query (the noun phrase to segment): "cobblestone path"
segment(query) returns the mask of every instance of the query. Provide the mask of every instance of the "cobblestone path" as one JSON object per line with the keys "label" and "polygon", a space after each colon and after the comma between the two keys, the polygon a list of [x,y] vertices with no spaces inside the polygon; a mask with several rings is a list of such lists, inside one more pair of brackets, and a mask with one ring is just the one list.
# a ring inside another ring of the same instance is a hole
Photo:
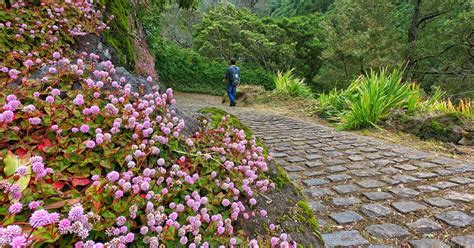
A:
{"label": "cobblestone path", "polygon": [[[256,135],[262,138],[273,153],[275,158],[287,171],[291,179],[298,183],[305,193],[322,229],[323,237],[327,246],[398,247],[402,246],[426,248],[449,247],[474,247],[474,163],[468,163],[394,144],[388,144],[378,140],[345,132],[339,132],[325,126],[307,123],[303,121],[281,116],[256,112],[243,108],[223,108],[235,115],[250,127]],[[196,103],[191,99],[178,99],[178,105],[184,112],[192,113],[205,106],[212,106],[212,103],[200,102]]]}

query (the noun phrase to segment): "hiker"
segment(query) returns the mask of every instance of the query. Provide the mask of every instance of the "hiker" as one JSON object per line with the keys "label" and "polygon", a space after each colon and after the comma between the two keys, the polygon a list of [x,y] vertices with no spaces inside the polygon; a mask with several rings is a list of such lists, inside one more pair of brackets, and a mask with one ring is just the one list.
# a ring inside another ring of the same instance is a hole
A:
{"label": "hiker", "polygon": [[236,89],[237,87],[240,83],[240,69],[236,64],[236,60],[237,59],[233,58],[230,61],[230,65],[227,69],[224,80],[227,81],[227,93],[229,97],[230,101],[230,105],[231,107],[236,106]]}

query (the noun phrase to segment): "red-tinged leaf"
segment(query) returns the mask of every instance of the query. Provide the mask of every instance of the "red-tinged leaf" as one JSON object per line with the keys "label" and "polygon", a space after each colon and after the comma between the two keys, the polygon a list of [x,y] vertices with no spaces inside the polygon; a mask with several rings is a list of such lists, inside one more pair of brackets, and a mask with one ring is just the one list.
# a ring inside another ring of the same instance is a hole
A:
{"label": "red-tinged leaf", "polygon": [[53,183],[53,187],[57,190],[61,190],[64,186],[66,183],[63,181],[56,181]]}
{"label": "red-tinged leaf", "polygon": [[93,199],[92,201],[93,205],[93,206],[96,212],[99,212],[102,205],[103,204],[99,201],[97,201]]}
{"label": "red-tinged leaf", "polygon": [[41,143],[36,147],[43,152],[45,152],[45,149],[52,146],[51,141],[47,138],[43,138],[42,141],[42,143]]}
{"label": "red-tinged leaf", "polygon": [[67,204],[73,205],[80,202],[80,198],[75,198],[77,199],[72,199],[59,201],[45,206],[44,205],[44,209],[57,209],[62,207],[66,205]]}
{"label": "red-tinged leaf", "polygon": [[18,156],[19,158],[23,158],[27,155],[28,151],[22,148],[17,148],[19,149],[15,150],[14,154]]}
{"label": "red-tinged leaf", "polygon": [[74,177],[71,182],[73,186],[73,187],[80,186],[85,186],[90,184],[91,182],[91,180],[87,178],[81,177]]}

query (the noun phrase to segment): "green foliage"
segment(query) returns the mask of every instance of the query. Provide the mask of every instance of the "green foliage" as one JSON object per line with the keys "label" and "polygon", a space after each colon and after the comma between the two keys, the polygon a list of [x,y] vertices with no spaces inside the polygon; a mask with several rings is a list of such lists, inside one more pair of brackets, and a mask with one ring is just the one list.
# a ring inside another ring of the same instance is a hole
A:
{"label": "green foliage", "polygon": [[[472,30],[474,30],[474,2],[462,0],[433,0],[429,1],[424,1],[421,7],[421,18],[417,27],[418,34],[415,43],[415,47],[414,51],[407,51],[413,53],[413,64],[407,73],[410,78],[419,82],[425,91],[431,91],[434,86],[441,86],[444,91],[449,95],[454,95],[458,98],[463,97],[474,98],[474,74],[472,68],[474,68],[474,62],[472,54],[473,41],[472,40]],[[414,7],[412,3],[407,3],[407,12],[409,17]]]}
{"label": "green foliage", "polygon": [[392,17],[397,13],[396,5],[392,1],[380,0],[363,0],[359,1],[349,0],[335,0],[333,6],[332,10],[328,12],[327,19],[324,23],[323,26],[327,34],[326,41],[326,48],[322,54],[322,58],[325,63],[318,74],[315,79],[315,83],[320,90],[329,90],[333,88],[345,88],[352,78],[356,77],[357,75],[364,74],[372,68],[378,68],[386,66],[393,68],[399,67],[398,63],[402,62],[402,53],[404,36],[396,26],[400,24]]}
{"label": "green foliage", "polygon": [[341,127],[345,129],[354,129],[375,126],[382,120],[388,116],[393,109],[413,109],[420,108],[424,105],[419,88],[402,82],[402,73],[398,70],[393,70],[389,75],[385,68],[379,72],[371,71],[368,75],[359,77],[351,83],[347,89],[341,90],[334,89],[328,93],[320,94],[318,110],[321,116],[342,122]]}
{"label": "green foliage", "polygon": [[276,70],[281,65],[290,65],[294,57],[295,42],[285,35],[285,30],[270,22],[267,23],[246,9],[239,9],[232,5],[227,5],[221,5],[211,10],[204,15],[202,21],[197,27],[197,32],[195,38],[195,46],[198,52],[206,57],[222,61],[223,63],[227,63],[232,57],[236,57],[245,63],[251,63],[259,66],[267,70]]}
{"label": "green foliage", "polygon": [[297,1],[289,0],[271,0],[269,4],[270,8],[269,14],[270,16],[279,17],[283,16],[287,17],[305,15],[315,12],[324,12],[328,10],[331,5],[335,0],[301,0]]}
{"label": "green foliage", "polygon": [[402,74],[395,69],[391,74],[387,74],[384,69],[379,73],[371,71],[369,75],[357,79],[352,83],[351,87],[355,87],[353,94],[348,97],[350,101],[348,111],[342,115],[342,128],[347,129],[354,129],[373,126],[377,125],[379,121],[387,117],[392,109],[406,108],[411,92],[409,85],[401,82]]}
{"label": "green foliage", "polygon": [[[179,91],[190,92],[207,93],[217,95],[223,95],[226,91],[226,84],[223,80],[227,65],[221,62],[214,61],[201,55],[192,49],[183,48],[165,39],[160,36],[161,30],[160,28],[161,24],[160,17],[154,14],[153,11],[149,11],[141,13],[141,19],[143,20],[144,28],[152,52],[156,58],[156,68],[160,75],[160,79],[167,86]],[[274,86],[271,75],[261,68],[245,64],[238,64],[241,68],[241,83],[246,84],[261,85],[270,91]]]}
{"label": "green foliage", "polygon": [[[324,62],[321,59],[321,55],[324,49],[324,45],[325,33],[321,26],[322,21],[324,20],[324,16],[318,13],[308,15],[289,18],[282,18],[272,19],[270,20],[285,31],[285,35],[291,39],[296,45],[294,51],[295,58],[292,62],[292,65],[295,69],[294,73],[297,75],[305,78],[310,87],[315,88],[311,83],[311,79],[315,76]],[[279,68],[284,69],[287,65],[280,65]]]}
{"label": "green foliage", "polygon": [[294,69],[284,72],[285,73],[278,71],[274,78],[275,85],[276,87],[275,91],[282,93],[288,94],[292,96],[308,97],[312,97],[311,89],[304,83],[304,79],[297,78],[293,74]]}
{"label": "green foliage", "polygon": [[129,20],[131,12],[131,6],[129,0],[99,0],[99,4],[105,7],[105,11],[111,16],[114,16],[108,25],[110,28],[103,35],[105,43],[115,50],[111,53],[116,64],[120,66],[124,66],[129,69],[134,69],[136,57],[135,50],[133,46],[133,34],[132,25],[130,25]]}

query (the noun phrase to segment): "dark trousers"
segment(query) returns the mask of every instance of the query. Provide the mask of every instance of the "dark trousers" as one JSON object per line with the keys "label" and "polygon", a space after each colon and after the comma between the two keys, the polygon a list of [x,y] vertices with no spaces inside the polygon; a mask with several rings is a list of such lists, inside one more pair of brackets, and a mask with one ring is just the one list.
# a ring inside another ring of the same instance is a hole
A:
{"label": "dark trousers", "polygon": [[229,97],[231,103],[235,103],[236,91],[236,86],[234,86],[230,84],[228,84],[227,87],[227,93]]}

